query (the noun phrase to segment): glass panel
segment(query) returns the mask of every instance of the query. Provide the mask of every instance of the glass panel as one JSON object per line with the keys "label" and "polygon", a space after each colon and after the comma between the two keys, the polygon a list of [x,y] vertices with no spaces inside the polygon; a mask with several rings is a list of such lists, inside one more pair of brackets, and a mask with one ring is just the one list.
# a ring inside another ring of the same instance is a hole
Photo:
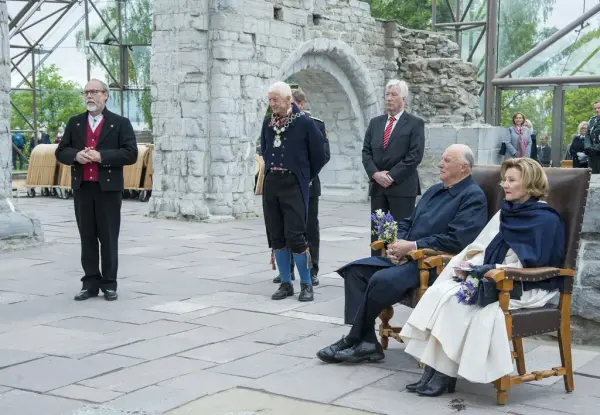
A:
{"label": "glass panel", "polygon": [[152,119],[150,109],[151,100],[150,99],[150,90],[144,90],[142,91],[124,91],[124,116],[128,118],[131,122],[135,131],[151,130],[152,126]]}
{"label": "glass panel", "polygon": [[[499,19],[498,60],[499,68],[505,67],[578,17],[590,8],[595,7],[598,3],[582,0],[500,0]],[[595,15],[526,63],[512,74],[513,77],[568,76],[598,74],[596,67],[600,61],[597,53],[600,48],[600,34],[599,15]]]}
{"label": "glass panel", "polygon": [[130,0],[122,4],[122,22],[124,43],[135,45],[150,45],[152,37],[152,0]]}
{"label": "glass panel", "polygon": [[128,78],[127,86],[130,88],[138,88],[149,87],[150,83],[150,68],[151,46],[132,46],[128,48],[129,53],[128,68]]}

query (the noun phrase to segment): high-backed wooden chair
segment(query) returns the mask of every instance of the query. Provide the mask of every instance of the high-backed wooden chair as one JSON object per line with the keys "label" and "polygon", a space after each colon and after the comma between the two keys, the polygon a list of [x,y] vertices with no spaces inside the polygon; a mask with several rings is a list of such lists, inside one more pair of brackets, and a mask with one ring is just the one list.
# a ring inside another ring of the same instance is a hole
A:
{"label": "high-backed wooden chair", "polygon": [[[430,278],[433,272],[437,277],[443,268],[452,257],[452,255],[429,249],[420,249],[409,253],[408,258],[410,260],[418,261],[419,275],[420,284],[418,288],[408,292],[406,298],[400,303],[408,307],[414,308],[429,286],[436,278]],[[488,221],[496,214],[500,207],[503,198],[503,194],[500,184],[500,165],[475,165],[472,171],[472,176],[474,180],[482,189],[485,193],[488,205]],[[399,334],[402,328],[390,326],[389,322],[392,318],[394,313],[393,307],[385,307],[379,317],[382,322],[379,327],[379,331],[382,347],[387,350],[390,336],[391,337],[402,343]],[[376,241],[371,244],[372,249],[381,249],[382,256],[385,256],[385,249],[384,244],[380,241]]]}
{"label": "high-backed wooden chair", "polygon": [[[503,405],[508,401],[508,389],[525,382],[538,381],[551,376],[563,376],[566,392],[572,392],[574,387],[571,347],[571,334],[570,327],[571,299],[577,254],[591,175],[591,169],[573,169],[545,168],[550,184],[548,203],[558,211],[564,223],[566,238],[564,265],[562,269],[549,267],[523,269],[511,268],[492,270],[487,273],[485,278],[495,281],[499,294],[499,304],[505,315],[508,338],[513,344],[513,357],[516,361],[518,376],[507,375],[495,381],[494,385],[497,390],[497,403]],[[560,290],[559,306],[549,305],[538,308],[509,310],[510,291],[513,287],[514,281],[536,281],[559,278],[563,279],[563,286]],[[522,338],[558,331],[558,343],[561,360],[561,365],[551,369],[526,373]]]}

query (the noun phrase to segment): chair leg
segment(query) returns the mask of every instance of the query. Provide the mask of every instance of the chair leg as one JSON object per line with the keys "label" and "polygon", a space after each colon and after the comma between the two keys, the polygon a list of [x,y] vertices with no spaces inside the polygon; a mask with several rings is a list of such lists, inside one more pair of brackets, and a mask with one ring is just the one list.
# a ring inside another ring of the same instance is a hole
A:
{"label": "chair leg", "polygon": [[389,342],[389,336],[384,334],[384,330],[391,329],[389,322],[392,318],[394,313],[393,307],[390,306],[383,309],[378,317],[381,319],[382,323],[380,324],[380,328],[381,344],[384,350],[387,350]]}
{"label": "chair leg", "polygon": [[572,360],[571,345],[571,335],[570,328],[566,328],[568,329],[558,331],[558,338],[561,361],[562,366],[566,368],[566,374],[562,377],[564,378],[565,390],[568,392],[572,392],[574,389],[574,380]]}
{"label": "chair leg", "polygon": [[508,390],[507,390],[510,386],[510,376],[505,376],[493,382],[494,387],[497,389],[497,405],[506,405],[508,402]]}
{"label": "chair leg", "polygon": [[515,359],[516,359],[517,370],[519,375],[523,375],[526,374],[526,368],[525,363],[523,343],[522,338],[514,338],[513,341],[513,348],[517,355]]}

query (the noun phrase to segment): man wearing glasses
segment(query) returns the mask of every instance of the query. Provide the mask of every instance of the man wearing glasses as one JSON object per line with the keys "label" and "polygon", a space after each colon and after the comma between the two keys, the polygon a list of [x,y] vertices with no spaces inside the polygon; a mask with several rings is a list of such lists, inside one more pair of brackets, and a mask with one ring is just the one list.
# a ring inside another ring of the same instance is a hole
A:
{"label": "man wearing glasses", "polygon": [[[98,296],[101,289],[106,301],[117,300],[118,237],[119,235],[122,194],[124,187],[123,166],[136,163],[138,153],[136,140],[132,125],[128,119],[108,111],[105,106],[109,95],[107,84],[99,80],[93,78],[85,86],[83,95],[87,111],[71,118],[68,122],[55,154],[59,162],[71,166],[71,175],[74,198],[74,209],[81,240],[81,260],[84,273],[81,292],[74,297],[77,302]],[[101,269],[100,271],[99,244],[101,256]]]}

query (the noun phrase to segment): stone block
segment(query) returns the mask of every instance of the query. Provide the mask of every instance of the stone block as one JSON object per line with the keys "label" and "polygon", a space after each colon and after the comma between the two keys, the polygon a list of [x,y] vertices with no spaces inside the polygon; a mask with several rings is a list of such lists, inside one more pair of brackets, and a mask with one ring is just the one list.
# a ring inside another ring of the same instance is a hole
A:
{"label": "stone block", "polygon": [[45,356],[42,354],[26,351],[18,350],[2,349],[0,352],[0,369],[5,367],[38,359]]}
{"label": "stone block", "polygon": [[273,354],[267,351],[262,353],[247,357],[208,369],[208,371],[257,379],[266,375],[286,369],[307,362],[309,359]]}
{"label": "stone block", "polygon": [[71,413],[82,406],[81,402],[63,398],[33,393],[28,391],[12,390],[5,393],[0,396],[0,413],[5,414],[34,415],[44,414],[45,415],[63,415],[66,413]]}
{"label": "stone block", "polygon": [[59,396],[71,399],[89,401],[87,402],[102,403],[117,398],[122,395],[122,393],[106,390],[91,388],[74,384],[51,391],[53,395]]}
{"label": "stone block", "polygon": [[579,285],[589,287],[595,290],[600,294],[600,262],[596,261],[591,261],[583,260],[577,268],[576,282],[578,286]]}
{"label": "stone block", "polygon": [[588,233],[595,234],[600,233],[600,209],[596,208],[600,205],[600,175],[592,175],[591,178],[586,209],[583,222],[582,231],[584,234]]}
{"label": "stone block", "polygon": [[84,381],[79,383],[85,386],[101,389],[127,393],[140,389],[177,376],[181,376],[205,368],[211,364],[197,360],[186,359],[178,357],[169,357],[162,359],[156,360]]}
{"label": "stone block", "polygon": [[600,308],[596,305],[600,304],[600,291],[581,286],[583,287],[576,287],[573,294],[572,301],[572,314],[575,315],[580,316],[585,319],[600,323]]}
{"label": "stone block", "polygon": [[213,344],[190,350],[178,355],[183,357],[217,363],[218,364],[224,364],[245,357],[259,353],[272,348],[274,346],[259,343],[235,340],[231,340],[226,342]]}

